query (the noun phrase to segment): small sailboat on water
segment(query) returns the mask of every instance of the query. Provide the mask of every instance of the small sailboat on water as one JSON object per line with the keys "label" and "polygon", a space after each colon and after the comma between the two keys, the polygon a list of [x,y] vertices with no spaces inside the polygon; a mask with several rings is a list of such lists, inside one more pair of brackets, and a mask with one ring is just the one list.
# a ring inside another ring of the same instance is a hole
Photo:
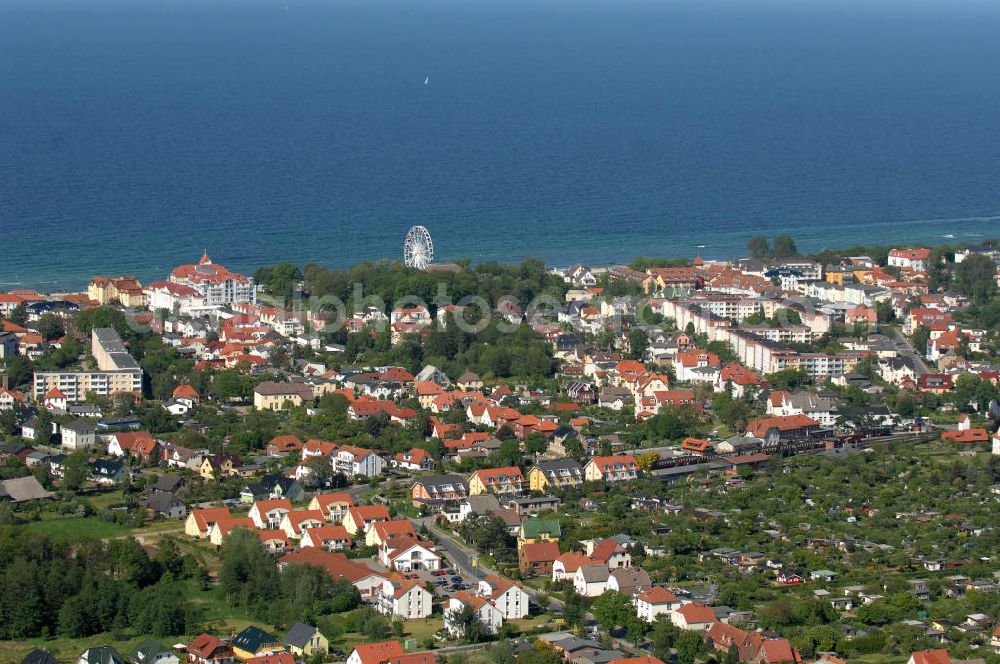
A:
{"label": "small sailboat on water", "polygon": [[424,81],[424,85],[427,86],[429,86],[429,82],[430,80],[429,76],[426,76]]}

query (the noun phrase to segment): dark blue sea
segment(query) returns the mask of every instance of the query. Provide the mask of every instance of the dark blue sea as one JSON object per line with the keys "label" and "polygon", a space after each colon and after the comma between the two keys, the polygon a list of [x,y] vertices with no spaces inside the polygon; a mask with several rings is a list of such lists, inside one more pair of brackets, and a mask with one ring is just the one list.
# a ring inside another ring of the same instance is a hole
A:
{"label": "dark blue sea", "polygon": [[860,243],[973,241],[1000,230],[1000,3],[960,0],[287,0],[0,0],[0,289],[82,287],[93,274],[133,273],[150,280],[208,250],[216,261],[246,271],[282,259],[342,267],[363,259],[398,258],[406,228],[419,222],[431,230],[439,259],[515,260],[534,255],[556,265],[580,260],[598,265],[642,255],[728,257],[741,254],[750,235],[791,234],[803,250]]}

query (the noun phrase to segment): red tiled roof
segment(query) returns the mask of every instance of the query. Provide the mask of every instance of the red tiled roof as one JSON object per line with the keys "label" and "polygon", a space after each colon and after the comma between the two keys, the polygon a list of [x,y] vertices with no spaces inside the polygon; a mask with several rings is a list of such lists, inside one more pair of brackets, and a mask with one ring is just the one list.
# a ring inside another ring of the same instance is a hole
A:
{"label": "red tiled roof", "polygon": [[759,438],[763,438],[771,428],[776,428],[782,432],[793,431],[799,429],[817,426],[819,422],[803,414],[798,414],[794,415],[770,417],[751,420],[748,424],[748,431],[753,435]]}
{"label": "red tiled roof", "polygon": [[675,603],[679,601],[677,597],[670,591],[660,586],[655,586],[638,596],[640,599],[650,604],[662,604]]}
{"label": "red tiled roof", "polygon": [[555,561],[560,555],[558,544],[552,541],[544,541],[524,544],[521,552],[528,563],[542,563]]}
{"label": "red tiled roof", "polygon": [[202,633],[193,640],[187,647],[187,651],[192,654],[203,659],[212,659],[213,654],[220,649],[227,651],[231,650],[230,646],[226,645],[218,638],[212,635],[206,633]]}
{"label": "red tiled roof", "polygon": [[716,621],[715,615],[711,608],[706,605],[697,603],[687,603],[675,611],[681,614],[685,619],[688,624],[709,623]]}

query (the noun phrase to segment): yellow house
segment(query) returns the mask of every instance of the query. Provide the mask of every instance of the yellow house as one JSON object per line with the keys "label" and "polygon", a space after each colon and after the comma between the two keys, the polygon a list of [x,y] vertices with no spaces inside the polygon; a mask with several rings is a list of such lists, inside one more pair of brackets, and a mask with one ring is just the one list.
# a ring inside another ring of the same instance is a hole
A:
{"label": "yellow house", "polygon": [[251,625],[233,637],[232,643],[233,651],[239,660],[246,661],[252,658],[279,653],[285,651],[284,646],[271,634],[255,626]]}
{"label": "yellow house", "polygon": [[469,495],[478,495],[491,492],[499,497],[519,496],[523,493],[525,480],[520,468],[515,466],[501,468],[479,469],[469,478]]}
{"label": "yellow house", "polygon": [[329,641],[316,627],[302,623],[296,623],[289,630],[284,639],[284,644],[295,657],[311,657],[315,655],[326,655],[329,651]]}
{"label": "yellow house", "polygon": [[400,519],[373,523],[365,535],[365,545],[380,547],[388,540],[394,537],[400,537],[411,536],[417,540],[417,533],[409,519]]}
{"label": "yellow house", "polygon": [[281,411],[286,405],[297,407],[307,402],[311,403],[315,398],[315,394],[310,386],[303,383],[281,383],[266,381],[259,384],[254,390],[253,396],[255,410]]}
{"label": "yellow house", "polygon": [[238,474],[237,465],[231,456],[213,455],[205,457],[199,469],[199,474],[202,479],[210,480],[222,477],[228,477]]}
{"label": "yellow house", "polygon": [[365,534],[370,526],[377,522],[383,522],[392,520],[388,510],[384,505],[365,505],[363,506],[354,506],[348,509],[347,515],[343,519],[342,524],[350,535]]}
{"label": "yellow house", "polygon": [[208,538],[210,543],[218,547],[222,545],[232,530],[237,527],[242,527],[251,530],[255,530],[255,525],[251,519],[247,517],[236,517],[234,518],[219,518],[210,529]]}
{"label": "yellow house", "polygon": [[88,285],[88,298],[103,305],[112,304],[119,304],[125,307],[141,307],[146,305],[146,297],[140,282],[134,276],[123,276],[114,278],[102,277],[94,277]]}
{"label": "yellow house", "polygon": [[535,492],[578,487],[584,483],[584,470],[578,461],[570,458],[541,461],[528,472],[529,491]]}
{"label": "yellow house", "polygon": [[212,530],[217,522],[227,520],[231,520],[232,516],[228,508],[221,508],[195,509],[190,511],[185,523],[185,534],[190,537],[202,539],[210,536]]}
{"label": "yellow house", "polygon": [[518,535],[518,549],[523,548],[524,545],[550,541],[558,542],[561,536],[561,523],[556,519],[550,519],[530,518],[522,523]]}

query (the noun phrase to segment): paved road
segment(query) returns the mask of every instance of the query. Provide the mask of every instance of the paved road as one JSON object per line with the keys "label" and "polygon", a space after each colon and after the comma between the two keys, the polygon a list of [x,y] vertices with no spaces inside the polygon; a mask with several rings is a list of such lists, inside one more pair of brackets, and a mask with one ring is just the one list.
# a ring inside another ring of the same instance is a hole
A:
{"label": "paved road", "polygon": [[472,565],[471,560],[477,555],[472,549],[454,539],[451,535],[436,525],[432,517],[427,517],[416,521],[427,527],[434,536],[439,546],[447,555],[452,564],[462,572],[476,579],[481,579],[493,573],[492,569]]}
{"label": "paved road", "polygon": [[[454,565],[464,573],[473,577],[480,579],[497,572],[480,564],[474,567],[471,563],[471,559],[477,555],[475,551],[435,524],[433,518],[427,517],[417,521],[425,526],[430,530],[438,544],[439,548],[445,552]],[[550,596],[546,611],[562,610],[565,604],[562,600]],[[530,586],[523,585],[524,590],[536,602],[542,593]],[[595,621],[594,616],[588,612],[583,615],[587,621]]]}
{"label": "paved road", "polygon": [[887,328],[889,332],[896,341],[898,351],[901,356],[910,358],[920,373],[931,373],[931,372],[924,360],[914,348],[908,339],[903,335],[898,327],[895,326]]}

